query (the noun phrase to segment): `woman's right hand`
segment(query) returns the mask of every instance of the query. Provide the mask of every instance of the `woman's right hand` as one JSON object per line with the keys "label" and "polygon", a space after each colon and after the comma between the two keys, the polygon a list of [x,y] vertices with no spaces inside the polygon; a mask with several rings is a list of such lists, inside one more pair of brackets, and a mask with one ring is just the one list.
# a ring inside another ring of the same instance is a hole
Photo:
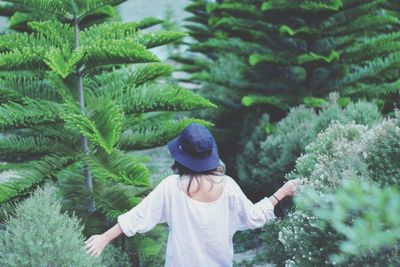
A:
{"label": "woman's right hand", "polygon": [[301,181],[300,179],[294,179],[286,182],[280,189],[285,196],[293,196],[296,192],[296,190]]}
{"label": "woman's right hand", "polygon": [[109,242],[107,238],[103,235],[93,235],[85,241],[85,247],[87,251],[87,253],[93,256],[99,256],[104,248]]}

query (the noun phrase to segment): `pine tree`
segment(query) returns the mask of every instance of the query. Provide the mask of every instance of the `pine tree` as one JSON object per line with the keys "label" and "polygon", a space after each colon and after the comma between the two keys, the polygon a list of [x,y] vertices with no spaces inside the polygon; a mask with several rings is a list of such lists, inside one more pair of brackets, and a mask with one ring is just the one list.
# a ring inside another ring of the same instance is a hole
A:
{"label": "pine tree", "polygon": [[[399,100],[399,81],[398,68],[400,63],[399,32],[400,26],[398,1],[384,0],[369,1],[357,0],[336,0],[328,1],[308,0],[294,1],[268,0],[226,0],[220,3],[204,0],[193,0],[187,9],[194,15],[189,19],[192,23],[187,28],[189,33],[200,42],[189,45],[188,59],[176,57],[183,65],[181,69],[187,71],[191,76],[185,80],[200,85],[202,94],[221,106],[220,110],[214,118],[217,129],[226,134],[219,140],[232,140],[221,148],[225,151],[237,146],[236,154],[241,151],[238,145],[247,138],[246,131],[251,131],[256,127],[250,123],[242,124],[245,120],[257,122],[262,113],[268,112],[272,124],[284,117],[291,107],[301,104],[319,108],[328,101],[324,99],[333,91],[340,92],[342,103],[362,98],[377,102],[384,112],[390,112]],[[232,114],[235,120],[226,120],[227,114]]]}
{"label": "pine tree", "polygon": [[[211,126],[209,122],[192,118],[174,119],[174,112],[216,107],[211,102],[198,95],[167,80],[173,70],[171,66],[163,63],[149,49],[181,39],[185,35],[179,32],[145,31],[149,27],[159,24],[161,20],[150,18],[137,22],[119,22],[113,15],[114,7],[125,1],[117,0],[62,1],[52,0],[10,0],[5,9],[11,17],[12,28],[19,31],[0,36],[0,128],[5,137],[0,140],[0,159],[7,162],[0,166],[0,171],[13,171],[13,175],[0,182],[0,202],[4,207],[11,202],[22,198],[49,179],[56,180],[64,193],[64,202],[82,218],[87,225],[86,235],[96,233],[109,227],[119,214],[127,211],[140,201],[150,189],[149,170],[145,167],[143,159],[129,152],[163,145],[190,123],[196,122]],[[154,251],[154,241],[139,237],[122,243],[138,249],[142,256]],[[21,23],[14,22],[23,14],[24,19],[20,19]],[[88,198],[88,206],[80,200]]]}
{"label": "pine tree", "polygon": [[[387,100],[389,105],[393,104],[392,97],[398,95],[397,69],[399,64],[398,56],[399,6],[396,1],[381,0],[371,1],[347,0],[317,1],[287,1],[273,0],[261,2],[257,1],[228,0],[221,3],[206,3],[208,21],[191,19],[198,23],[189,27],[189,33],[198,36],[198,28],[211,28],[212,36],[198,44],[193,44],[191,50],[200,52],[214,61],[200,74],[196,74],[193,78],[218,85],[225,85],[226,89],[240,91],[239,96],[244,105],[267,104],[286,110],[291,106],[303,103],[315,103],[313,97],[325,97],[332,91],[339,91],[343,96],[360,97],[381,97]],[[242,73],[242,82],[230,84],[210,70],[226,52],[231,53],[245,64]],[[193,10],[194,17],[200,13]]]}

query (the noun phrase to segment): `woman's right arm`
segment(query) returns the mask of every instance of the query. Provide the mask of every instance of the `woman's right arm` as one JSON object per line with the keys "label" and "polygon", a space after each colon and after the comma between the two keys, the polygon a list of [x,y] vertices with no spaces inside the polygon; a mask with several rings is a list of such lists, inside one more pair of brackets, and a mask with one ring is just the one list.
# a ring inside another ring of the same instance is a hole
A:
{"label": "woman's right arm", "polygon": [[270,195],[269,199],[274,207],[278,204],[278,199],[280,202],[283,198],[294,195],[295,193],[295,191],[300,182],[300,180],[298,179],[293,179],[295,180],[290,180],[287,182],[278,190],[271,196]]}
{"label": "woman's right arm", "polygon": [[265,197],[258,202],[254,204],[246,196],[234,180],[232,178],[232,186],[234,191],[236,191],[236,195],[237,215],[235,214],[233,220],[232,220],[235,225],[234,228],[237,230],[253,229],[261,227],[265,224],[272,220],[276,218],[274,212],[274,208],[279,201],[288,196],[294,195],[296,188],[299,183],[299,179],[291,180],[284,184],[278,191],[268,198],[269,197]]}

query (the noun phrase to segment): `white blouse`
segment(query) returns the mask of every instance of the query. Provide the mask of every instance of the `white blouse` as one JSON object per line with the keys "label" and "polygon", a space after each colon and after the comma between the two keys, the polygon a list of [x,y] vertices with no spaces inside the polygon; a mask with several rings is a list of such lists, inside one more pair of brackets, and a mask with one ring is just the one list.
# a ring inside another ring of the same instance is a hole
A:
{"label": "white blouse", "polygon": [[118,216],[117,220],[124,234],[128,237],[151,230],[156,224],[166,222],[169,227],[169,232],[166,255],[165,267],[231,267],[233,263],[233,248],[232,237],[236,231],[241,230],[258,228],[275,218],[274,207],[267,196],[255,204],[248,199],[234,180],[228,176],[223,177],[225,183],[223,192],[219,198],[211,202],[203,202],[190,198],[180,189],[179,176],[174,174],[165,178],[137,205],[127,212]]}

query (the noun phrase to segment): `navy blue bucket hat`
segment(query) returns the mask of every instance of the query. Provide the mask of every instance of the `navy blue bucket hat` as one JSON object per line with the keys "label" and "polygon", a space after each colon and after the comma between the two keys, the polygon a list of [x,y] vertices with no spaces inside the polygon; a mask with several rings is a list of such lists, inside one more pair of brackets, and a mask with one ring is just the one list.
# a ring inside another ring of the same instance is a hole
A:
{"label": "navy blue bucket hat", "polygon": [[220,159],[218,153],[217,145],[212,135],[206,127],[196,123],[192,123],[185,128],[182,133],[168,143],[168,148],[173,158],[185,167],[197,172],[209,171],[218,167]]}

